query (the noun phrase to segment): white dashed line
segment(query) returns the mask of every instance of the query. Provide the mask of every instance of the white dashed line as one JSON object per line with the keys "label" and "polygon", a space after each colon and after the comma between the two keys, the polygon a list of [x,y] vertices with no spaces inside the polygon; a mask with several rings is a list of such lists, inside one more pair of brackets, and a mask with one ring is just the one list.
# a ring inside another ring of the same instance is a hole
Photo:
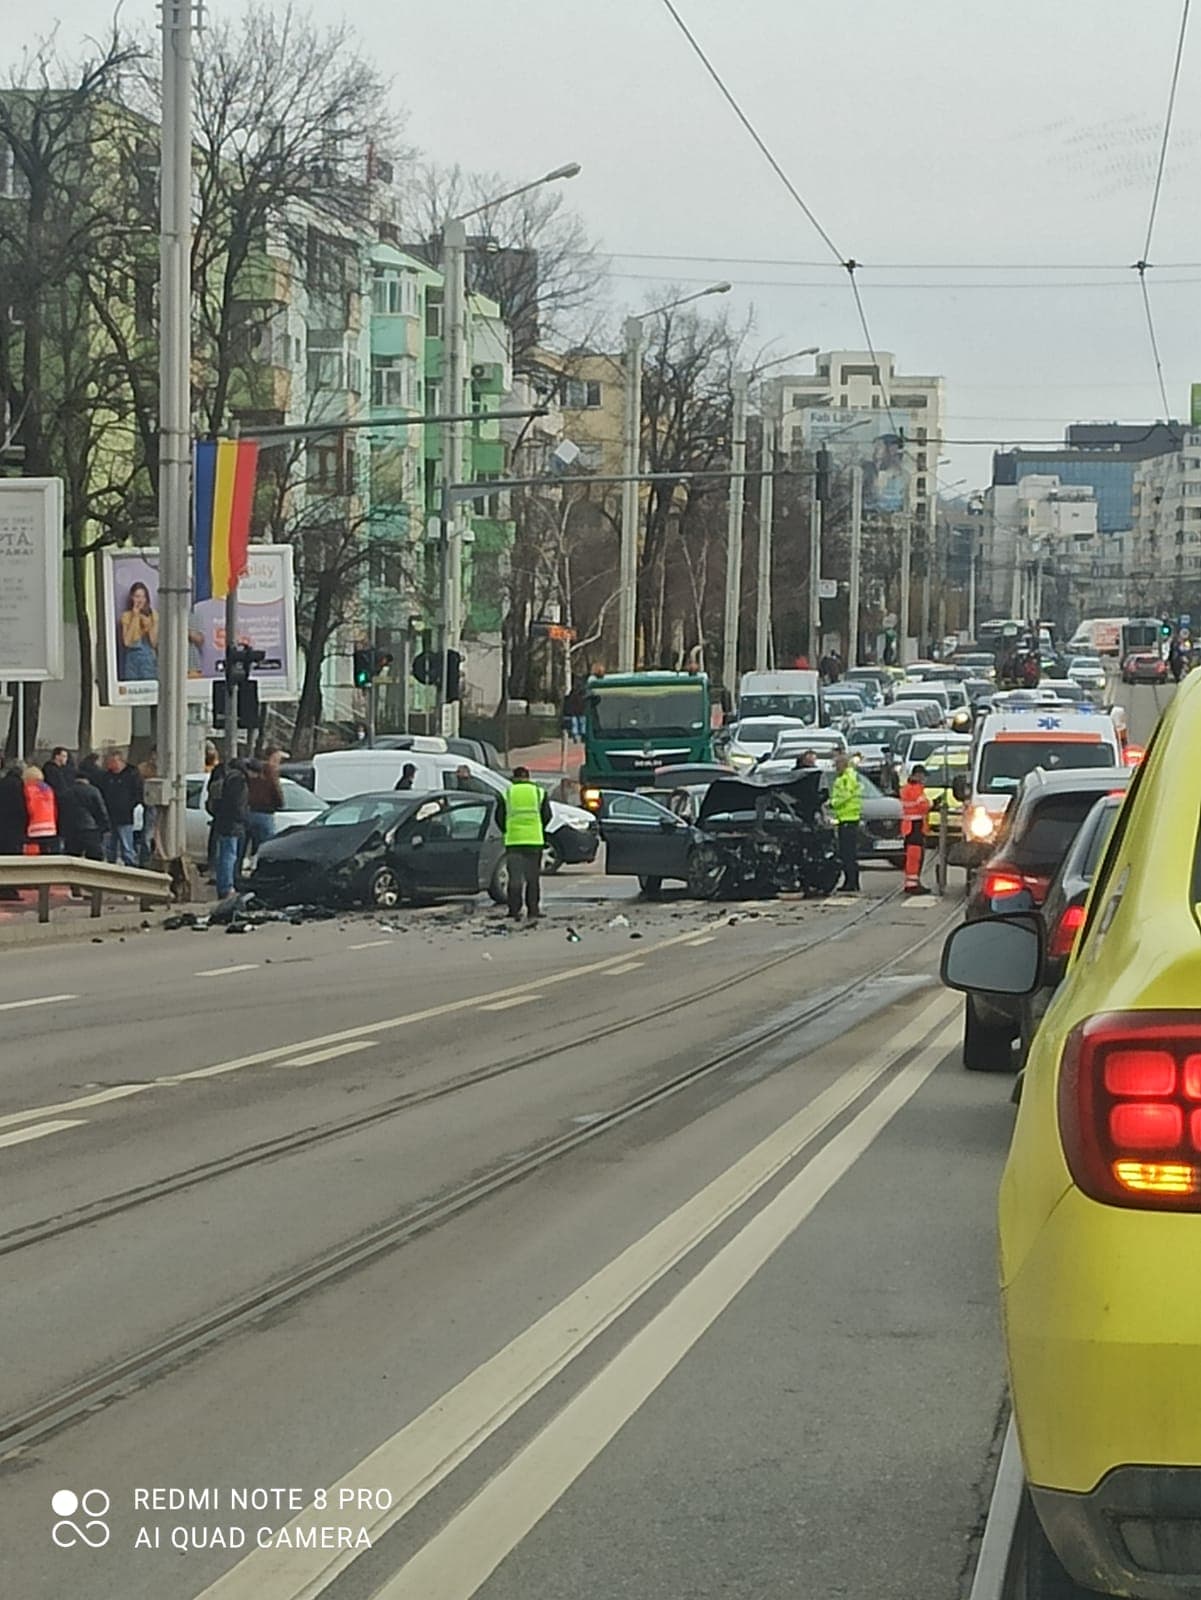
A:
{"label": "white dashed line", "polygon": [[52,1004],[75,1000],[79,996],[72,994],[60,994],[0,1003],[0,1011],[6,1011]]}
{"label": "white dashed line", "polygon": [[377,939],[353,944],[347,947],[349,951],[359,951],[383,946],[395,943],[394,939]]}
{"label": "white dashed line", "polygon": [[303,1067],[316,1064],[359,1051],[375,1047],[379,1041],[374,1040],[349,1041],[275,1064],[284,1067]]}
{"label": "white dashed line", "polygon": [[540,997],[535,994],[524,994],[488,1004],[481,1007],[483,1011],[496,1012],[531,1003]]}
{"label": "white dashed line", "polygon": [[21,1128],[0,1136],[0,1147],[10,1146],[42,1138],[75,1126],[83,1125],[84,1118],[46,1122]]}
{"label": "white dashed line", "polygon": [[686,944],[688,948],[694,948],[702,946],[715,941],[716,935],[709,934],[687,941]]}
{"label": "white dashed line", "polygon": [[257,969],[260,963],[245,963],[197,971],[194,975],[198,977],[221,977]]}
{"label": "white dashed line", "polygon": [[631,960],[609,969],[606,976],[615,976],[622,975],[642,967],[645,963],[641,960]]}

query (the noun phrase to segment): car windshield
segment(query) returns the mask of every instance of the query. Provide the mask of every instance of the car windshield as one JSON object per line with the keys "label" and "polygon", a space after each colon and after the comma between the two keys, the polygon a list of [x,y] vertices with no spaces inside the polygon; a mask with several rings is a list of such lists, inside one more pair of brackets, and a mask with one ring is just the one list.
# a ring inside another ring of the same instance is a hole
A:
{"label": "car windshield", "polygon": [[594,688],[588,693],[589,713],[593,733],[633,736],[644,734],[690,736],[704,729],[706,721],[706,692],[703,683],[691,684],[651,684]]}
{"label": "car windshield", "polygon": [[739,702],[739,710],[743,719],[751,717],[776,717],[789,718],[809,723],[817,721],[817,700],[813,694],[775,694],[755,693],[742,695]]}
{"label": "car windshield", "polygon": [[745,720],[738,723],[733,731],[734,740],[739,743],[763,744],[773,747],[780,734],[792,731],[805,732],[804,725],[795,720],[785,719],[764,719]]}
{"label": "car windshield", "polygon": [[1022,780],[1038,766],[1050,771],[1068,768],[1096,768],[1115,765],[1115,755],[1112,746],[1099,740],[1095,742],[1040,740],[991,740],[982,752],[978,789],[985,794],[1008,794],[1016,790]]}
{"label": "car windshield", "polygon": [[860,724],[851,728],[847,736],[849,744],[853,746],[876,745],[886,745],[897,731],[895,724]]}
{"label": "car windshield", "polygon": [[1098,657],[1078,656],[1071,659],[1069,666],[1069,672],[1080,671],[1086,671],[1092,673],[1103,672],[1103,665]]}
{"label": "car windshield", "polygon": [[1084,693],[1078,685],[1066,680],[1044,680],[1043,687],[1052,691],[1062,700],[1082,703],[1085,698]]}
{"label": "car windshield", "polygon": [[337,827],[355,826],[369,821],[392,822],[407,809],[407,802],[393,799],[387,796],[365,796],[342,801],[331,806],[314,819],[313,826]]}
{"label": "car windshield", "polygon": [[967,770],[966,752],[963,759],[953,759],[943,762],[928,760],[922,763],[925,769],[924,786],[943,788],[951,786],[956,776]]}

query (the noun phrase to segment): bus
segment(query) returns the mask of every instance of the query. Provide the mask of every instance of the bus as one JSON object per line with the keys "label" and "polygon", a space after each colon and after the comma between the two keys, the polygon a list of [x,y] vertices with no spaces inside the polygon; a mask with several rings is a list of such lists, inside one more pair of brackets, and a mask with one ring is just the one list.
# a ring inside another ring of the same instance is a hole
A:
{"label": "bus", "polygon": [[1119,660],[1123,661],[1132,653],[1161,654],[1161,618],[1131,618],[1122,623],[1120,631],[1120,649]]}
{"label": "bus", "polygon": [[586,685],[584,759],[580,784],[613,788],[633,788],[648,784],[657,768],[664,766],[706,764],[714,760],[709,677],[701,672],[653,671],[590,676]]}

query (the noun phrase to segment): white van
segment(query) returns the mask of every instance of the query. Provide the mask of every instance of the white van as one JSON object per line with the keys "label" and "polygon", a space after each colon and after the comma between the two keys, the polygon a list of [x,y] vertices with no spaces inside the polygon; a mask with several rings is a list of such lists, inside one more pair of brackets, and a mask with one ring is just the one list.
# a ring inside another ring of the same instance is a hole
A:
{"label": "white van", "polygon": [[815,728],[819,721],[819,675],[815,670],[795,670],[764,672],[753,671],[742,675],[739,686],[738,719],[769,717],[795,719]]}
{"label": "white van", "polygon": [[[508,790],[510,779],[466,757],[450,753],[407,748],[394,750],[364,748],[321,753],[313,756],[314,790],[322,800],[334,801],[362,794],[395,790],[407,765],[415,769],[411,788],[416,791],[468,789],[500,797]],[[593,814],[581,808],[551,801],[552,818],[542,870],[552,872],[567,864],[587,863],[595,859],[599,845],[599,828]]]}
{"label": "white van", "polygon": [[991,853],[1013,795],[1028,772],[1040,767],[1048,770],[1118,767],[1124,763],[1118,734],[1112,719],[1101,710],[1083,705],[994,712],[982,718],[974,740],[963,823],[962,865],[975,865]]}

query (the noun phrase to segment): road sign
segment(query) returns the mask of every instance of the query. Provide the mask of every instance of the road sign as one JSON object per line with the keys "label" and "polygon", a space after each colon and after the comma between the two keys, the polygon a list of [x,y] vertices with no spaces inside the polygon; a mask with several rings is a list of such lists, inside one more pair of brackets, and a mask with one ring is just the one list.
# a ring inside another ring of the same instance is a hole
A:
{"label": "road sign", "polygon": [[1187,613],[1182,613],[1179,617],[1179,626],[1183,628],[1191,626],[1191,614]]}
{"label": "road sign", "polygon": [[818,582],[818,595],[821,600],[831,600],[837,598],[838,588],[837,580],[832,579],[820,578]]}

